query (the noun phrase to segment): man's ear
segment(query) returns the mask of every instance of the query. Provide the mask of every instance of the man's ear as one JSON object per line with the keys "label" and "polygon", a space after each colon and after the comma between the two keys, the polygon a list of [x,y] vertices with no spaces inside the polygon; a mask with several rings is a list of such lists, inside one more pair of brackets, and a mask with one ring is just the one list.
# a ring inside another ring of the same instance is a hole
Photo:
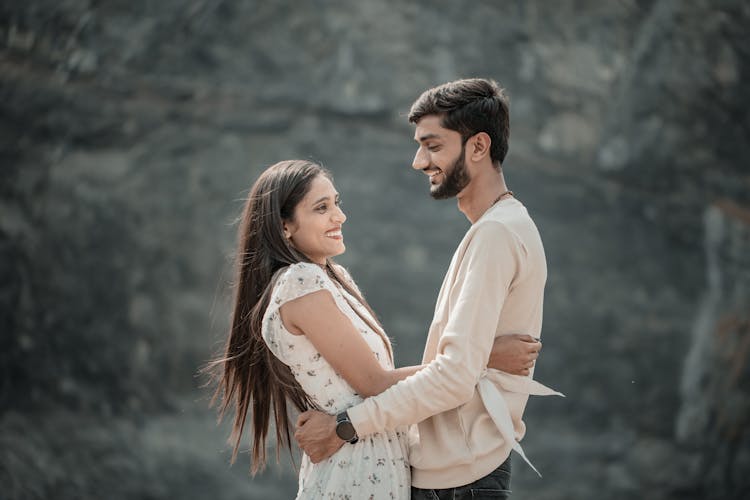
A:
{"label": "man's ear", "polygon": [[482,160],[486,156],[490,154],[491,140],[489,136],[486,132],[479,132],[473,137],[470,152],[471,159],[476,162]]}

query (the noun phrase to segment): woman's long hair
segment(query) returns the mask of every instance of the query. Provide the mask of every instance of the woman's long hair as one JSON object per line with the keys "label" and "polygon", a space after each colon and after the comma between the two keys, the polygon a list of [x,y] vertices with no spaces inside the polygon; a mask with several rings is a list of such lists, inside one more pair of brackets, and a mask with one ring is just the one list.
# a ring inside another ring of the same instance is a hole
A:
{"label": "woman's long hair", "polygon": [[[252,406],[252,474],[262,469],[267,461],[265,444],[272,410],[274,415],[277,442],[276,455],[278,462],[280,446],[291,450],[290,423],[287,402],[291,402],[299,412],[315,407],[311,399],[303,390],[286,365],[273,355],[261,336],[262,318],[268,306],[273,286],[272,280],[277,271],[292,264],[311,260],[296,250],[284,236],[283,221],[293,221],[295,208],[309,191],[313,180],[321,175],[331,178],[330,173],[318,164],[304,160],[290,160],[277,163],[263,172],[253,186],[244,207],[238,232],[238,249],[236,257],[236,277],[230,330],[224,354],[208,364],[206,369],[218,383],[211,404],[219,400],[218,410],[220,420],[230,408],[234,409],[233,430],[229,441],[233,443],[232,463],[236,458],[248,412]],[[329,260],[325,267],[328,275],[365,306],[374,318],[375,314],[363,298],[340,274]],[[372,329],[376,326],[369,319],[362,317]],[[375,318],[380,333],[382,329]]]}

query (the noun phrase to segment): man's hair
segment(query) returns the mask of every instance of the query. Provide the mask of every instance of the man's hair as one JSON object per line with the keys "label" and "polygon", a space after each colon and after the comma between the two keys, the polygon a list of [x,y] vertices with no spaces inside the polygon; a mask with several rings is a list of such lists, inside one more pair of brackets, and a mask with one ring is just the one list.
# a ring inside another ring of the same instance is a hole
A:
{"label": "man's hair", "polygon": [[409,122],[417,124],[426,115],[438,115],[442,117],[441,125],[445,128],[457,131],[461,134],[463,141],[480,132],[486,132],[491,140],[490,156],[495,164],[502,165],[508,150],[509,130],[509,100],[504,90],[493,80],[474,78],[453,81],[427,90],[412,104],[408,117]]}

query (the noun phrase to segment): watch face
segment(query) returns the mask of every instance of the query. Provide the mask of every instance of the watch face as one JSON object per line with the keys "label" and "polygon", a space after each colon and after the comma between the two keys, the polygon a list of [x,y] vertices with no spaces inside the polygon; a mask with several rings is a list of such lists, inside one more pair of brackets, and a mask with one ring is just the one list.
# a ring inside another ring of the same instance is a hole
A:
{"label": "watch face", "polygon": [[342,421],[337,424],[336,429],[336,433],[338,437],[345,441],[349,441],[353,439],[356,433],[354,428],[351,422],[347,421]]}

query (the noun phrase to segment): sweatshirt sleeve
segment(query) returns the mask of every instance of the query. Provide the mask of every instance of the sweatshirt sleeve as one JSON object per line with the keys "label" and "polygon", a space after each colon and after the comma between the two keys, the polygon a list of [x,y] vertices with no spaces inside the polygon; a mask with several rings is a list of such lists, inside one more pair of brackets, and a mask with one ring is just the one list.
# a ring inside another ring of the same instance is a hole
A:
{"label": "sweatshirt sleeve", "polygon": [[447,305],[451,308],[447,323],[439,340],[436,358],[415,374],[399,382],[377,396],[371,397],[348,410],[349,417],[360,436],[419,422],[431,416],[457,407],[471,399],[478,381],[488,362],[501,312],[508,293],[519,271],[523,254],[521,245],[516,236],[501,222],[487,221],[477,227],[462,256],[458,256],[456,280],[450,290]]}

